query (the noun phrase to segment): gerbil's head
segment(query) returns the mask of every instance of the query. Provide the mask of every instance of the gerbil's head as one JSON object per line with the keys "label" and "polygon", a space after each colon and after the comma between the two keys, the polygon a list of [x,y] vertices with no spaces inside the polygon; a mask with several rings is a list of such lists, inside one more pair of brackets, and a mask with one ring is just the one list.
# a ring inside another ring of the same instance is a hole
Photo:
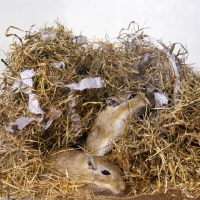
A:
{"label": "gerbil's head", "polygon": [[[120,105],[129,101],[129,102],[133,102],[133,105],[137,106],[144,102],[144,100],[146,101],[149,103],[150,107],[160,107],[168,104],[168,100],[167,96],[161,93],[160,94],[157,90],[154,90],[147,92],[143,94],[143,98],[140,94],[132,93],[126,94],[122,97],[116,97],[114,96],[107,98],[106,102],[108,106],[117,107]],[[146,100],[145,99],[146,97]],[[135,103],[136,102],[138,103]]]}
{"label": "gerbil's head", "polygon": [[[154,93],[137,94],[133,93],[128,93],[130,94],[126,94],[122,97],[120,99],[112,97],[113,98],[109,98],[109,102],[112,102],[112,107],[110,106],[107,108],[111,108],[114,107],[116,115],[116,119],[118,115],[119,116],[124,119],[126,119],[130,116],[135,117],[139,117],[146,113],[149,109],[150,108],[155,107],[155,100]],[[114,113],[113,111],[113,115],[114,117]],[[124,116],[123,114],[124,112]],[[128,112],[128,116],[127,114]]]}
{"label": "gerbil's head", "polygon": [[90,179],[93,184],[97,185],[100,189],[102,191],[108,191],[108,190],[113,193],[118,194],[122,193],[125,189],[125,183],[122,177],[122,171],[118,168],[112,163],[103,159],[102,157],[94,156],[87,156],[86,159],[86,165],[88,173],[88,179]]}
{"label": "gerbil's head", "polygon": [[[133,105],[140,105],[142,103],[147,100],[147,102],[151,105],[149,106],[154,107],[155,105],[155,97],[154,92],[150,92],[142,94],[145,96],[141,96],[140,94],[133,93],[125,94],[123,97],[123,101],[120,103],[127,102],[133,102]],[[146,97],[146,100],[145,99]]]}

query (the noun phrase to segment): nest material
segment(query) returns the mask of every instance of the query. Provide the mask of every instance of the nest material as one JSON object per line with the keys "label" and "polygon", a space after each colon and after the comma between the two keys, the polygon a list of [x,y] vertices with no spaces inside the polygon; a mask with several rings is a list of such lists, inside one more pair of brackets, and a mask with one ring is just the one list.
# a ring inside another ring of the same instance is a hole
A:
{"label": "nest material", "polygon": [[[84,149],[84,138],[93,124],[95,118],[104,106],[106,98],[113,95],[118,96],[130,92],[145,92],[147,88],[153,88],[168,96],[169,104],[159,109],[154,109],[147,117],[131,119],[127,122],[127,129],[124,135],[116,144],[112,151],[105,157],[120,167],[125,173],[124,178],[129,189],[129,195],[164,192],[171,188],[180,188],[186,197],[197,197],[200,193],[200,86],[200,76],[180,59],[180,51],[175,55],[175,60],[180,76],[179,101],[175,103],[174,98],[174,91],[176,80],[173,69],[166,52],[156,48],[148,41],[144,39],[143,30],[138,29],[133,33],[120,32],[118,39],[115,43],[99,41],[92,41],[86,40],[81,36],[75,36],[58,23],[56,27],[46,27],[37,32],[27,31],[23,39],[14,34],[17,39],[10,46],[6,61],[3,60],[6,65],[1,86],[2,91],[0,101],[0,126],[1,130],[0,141],[0,197],[19,198],[31,197],[56,198],[72,198],[85,196],[81,192],[75,193],[80,188],[73,181],[60,176],[46,164],[43,158],[47,152],[62,146],[70,147],[79,146]],[[20,90],[16,93],[11,90],[14,82],[20,78],[19,73],[28,69],[32,69],[36,72],[33,77],[33,86],[32,90],[39,102],[41,109],[45,112],[43,120],[45,123],[51,117],[52,110],[59,109],[62,113],[60,117],[53,121],[50,127],[46,130],[35,121],[33,121],[20,131],[16,126],[14,133],[5,132],[5,127],[14,122],[21,117],[36,117],[28,109],[28,95]],[[70,119],[73,113],[73,109],[69,95],[71,89],[56,87],[55,82],[70,83],[79,83],[83,78],[100,77],[105,81],[106,87],[95,89],[86,89],[82,91],[77,91],[73,98],[76,103],[76,113],[81,119],[81,131],[74,133],[74,126]],[[51,62],[61,62],[65,64],[64,68],[53,67]],[[55,38],[44,39],[43,34],[54,34]],[[173,53],[174,46],[168,47],[162,44],[168,52]],[[49,174],[50,179],[46,181],[40,178],[45,174]]]}

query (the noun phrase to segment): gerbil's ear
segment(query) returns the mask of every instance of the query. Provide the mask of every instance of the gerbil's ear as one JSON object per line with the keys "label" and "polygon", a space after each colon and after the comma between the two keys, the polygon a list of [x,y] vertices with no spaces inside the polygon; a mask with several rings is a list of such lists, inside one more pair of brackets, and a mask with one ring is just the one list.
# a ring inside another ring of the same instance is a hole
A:
{"label": "gerbil's ear", "polygon": [[86,159],[88,167],[88,168],[92,170],[96,170],[96,166],[94,160],[91,156],[87,156],[87,161]]}

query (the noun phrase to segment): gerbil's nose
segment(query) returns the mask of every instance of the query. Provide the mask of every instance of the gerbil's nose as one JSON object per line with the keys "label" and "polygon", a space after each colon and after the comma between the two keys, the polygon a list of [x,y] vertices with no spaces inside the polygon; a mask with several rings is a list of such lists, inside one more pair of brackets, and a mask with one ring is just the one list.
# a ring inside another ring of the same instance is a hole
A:
{"label": "gerbil's nose", "polygon": [[119,183],[120,185],[119,186],[120,192],[118,193],[123,194],[123,192],[124,192],[126,187],[125,182],[121,182]]}
{"label": "gerbil's nose", "polygon": [[125,193],[125,185],[120,188],[119,189],[118,193],[116,195],[121,197],[125,195],[124,191]]}
{"label": "gerbil's nose", "polygon": [[121,189],[121,191],[124,191],[126,188],[125,183]]}
{"label": "gerbil's nose", "polygon": [[112,190],[113,193],[118,196],[123,196],[124,195],[125,187],[125,182],[118,181],[114,182],[117,184],[113,185],[114,186]]}

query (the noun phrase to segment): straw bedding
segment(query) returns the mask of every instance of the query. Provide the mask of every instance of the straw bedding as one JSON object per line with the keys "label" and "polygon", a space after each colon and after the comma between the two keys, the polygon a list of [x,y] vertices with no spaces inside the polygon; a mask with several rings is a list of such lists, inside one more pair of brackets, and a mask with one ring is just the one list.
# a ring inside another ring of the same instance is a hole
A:
{"label": "straw bedding", "polygon": [[[73,180],[62,177],[54,170],[49,167],[43,158],[49,152],[60,147],[85,149],[84,140],[98,114],[105,106],[106,97],[117,96],[130,92],[144,93],[148,89],[155,89],[168,97],[169,103],[165,106],[153,109],[149,115],[127,121],[127,128],[123,136],[115,145],[111,152],[106,155],[106,159],[110,160],[122,169],[128,190],[127,195],[132,196],[138,194],[165,192],[171,188],[180,189],[186,198],[197,197],[200,193],[200,75],[193,71],[191,67],[185,64],[183,57],[187,52],[180,44],[168,46],[159,42],[164,48],[164,50],[158,48],[149,40],[145,39],[144,29],[140,29],[133,21],[130,25],[135,27],[135,31],[122,30],[115,42],[111,43],[107,37],[104,41],[93,41],[81,36],[75,36],[71,31],[67,30],[59,23],[54,27],[45,27],[36,32],[26,31],[22,39],[15,34],[9,34],[11,28],[19,29],[11,26],[6,32],[7,36],[14,36],[15,40],[10,45],[6,60],[1,60],[6,64],[1,85],[0,112],[0,127],[1,131],[0,140],[0,197],[12,199],[35,198],[59,199],[66,198],[86,198]],[[20,73],[26,70],[33,70],[31,91],[35,96],[43,113],[36,114],[30,111],[28,103],[29,98],[26,88],[19,86],[13,90],[14,82],[21,79]],[[105,83],[104,87],[78,90],[71,95],[69,87],[59,87],[57,83],[68,84],[79,83],[83,78],[100,77]],[[39,117],[42,121],[33,120],[20,130],[18,125],[12,124],[12,132],[8,131],[7,127],[22,117],[35,119]],[[53,119],[49,127],[45,128],[41,124],[46,124],[56,110],[61,113]],[[170,60],[172,54],[174,58],[180,78],[177,82],[177,76]],[[73,122],[72,117],[74,113],[81,125]],[[174,46],[179,46],[181,50],[174,54]],[[48,180],[40,178],[45,174],[49,176]],[[93,198],[89,194],[87,198]],[[56,63],[61,67],[56,67]]]}

